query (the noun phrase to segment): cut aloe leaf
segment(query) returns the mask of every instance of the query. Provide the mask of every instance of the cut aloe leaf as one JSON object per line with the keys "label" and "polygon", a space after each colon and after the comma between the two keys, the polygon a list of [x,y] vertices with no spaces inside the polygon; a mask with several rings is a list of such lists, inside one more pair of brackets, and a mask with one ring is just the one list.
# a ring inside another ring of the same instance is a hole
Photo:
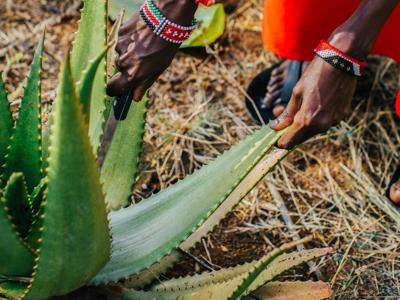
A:
{"label": "cut aloe leaf", "polygon": [[101,172],[101,179],[106,196],[106,201],[110,209],[115,210],[127,205],[132,193],[132,188],[136,178],[143,140],[144,130],[147,108],[147,95],[141,101],[133,103],[126,120],[118,123],[110,146],[105,159]]}
{"label": "cut aloe leaf", "polygon": [[[83,9],[81,13],[81,18],[71,54],[71,63],[74,79],[78,82],[83,80],[84,72],[88,67],[91,61],[95,59],[98,55],[106,46],[106,38],[107,34],[106,30],[107,18],[107,1],[101,1],[83,0]],[[103,128],[105,121],[104,112],[106,108],[105,104],[106,94],[106,58],[99,63],[93,84],[90,102],[90,111],[89,134],[94,153],[96,153],[100,145],[103,132]]]}

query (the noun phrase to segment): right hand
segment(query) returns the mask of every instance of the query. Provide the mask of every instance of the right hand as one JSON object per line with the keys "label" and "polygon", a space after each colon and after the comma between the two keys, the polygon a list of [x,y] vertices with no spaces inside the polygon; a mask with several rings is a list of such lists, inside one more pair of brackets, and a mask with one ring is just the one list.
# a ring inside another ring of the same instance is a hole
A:
{"label": "right hand", "polygon": [[[107,93],[111,96],[118,96],[133,88],[133,100],[140,101],[145,93],[163,72],[171,63],[176,54],[179,49],[179,45],[168,42],[155,34],[143,20],[139,13],[136,13],[127,23],[123,25],[119,31],[118,41],[116,46],[116,50],[119,55],[116,61],[116,66],[119,71],[109,82],[107,86]],[[155,4],[165,16],[174,22],[184,25],[190,25],[193,19],[196,8],[194,0],[153,0]]]}
{"label": "right hand", "polygon": [[180,46],[165,41],[161,38],[154,34],[152,30],[146,25],[139,14],[135,14],[126,24],[121,27],[119,34],[116,50],[119,56],[116,60],[116,65],[119,72],[111,78],[107,86],[107,93],[111,96],[117,96],[122,94],[132,87],[134,89],[133,96],[134,101],[140,101],[145,93],[156,80],[171,63]]}

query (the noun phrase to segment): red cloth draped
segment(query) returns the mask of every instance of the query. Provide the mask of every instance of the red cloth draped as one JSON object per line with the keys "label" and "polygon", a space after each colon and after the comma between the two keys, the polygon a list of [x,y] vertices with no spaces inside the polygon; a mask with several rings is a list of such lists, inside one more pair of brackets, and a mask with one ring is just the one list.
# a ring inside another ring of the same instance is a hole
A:
{"label": "red cloth draped", "polygon": [[[311,60],[314,55],[313,50],[317,45],[321,39],[327,39],[337,26],[344,22],[356,9],[361,0],[338,0],[328,1],[306,0],[265,0],[264,5],[263,34],[263,39],[265,47],[274,53],[284,58],[298,60]],[[379,54],[390,57],[400,63],[400,6],[399,4],[380,33],[373,49],[373,54]],[[400,117],[400,90],[399,92],[396,104],[396,110]]]}

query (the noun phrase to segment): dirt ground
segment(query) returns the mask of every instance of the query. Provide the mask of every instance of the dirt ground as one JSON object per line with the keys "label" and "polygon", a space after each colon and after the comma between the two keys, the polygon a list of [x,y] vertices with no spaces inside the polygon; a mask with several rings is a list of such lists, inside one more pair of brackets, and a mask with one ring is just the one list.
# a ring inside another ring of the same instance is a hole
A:
{"label": "dirt ground", "polygon": [[[221,224],[190,253],[205,261],[214,269],[256,259],[277,246],[297,238],[313,235],[315,240],[305,248],[333,246],[337,251],[336,255],[316,261],[314,269],[304,266],[282,276],[288,279],[323,279],[331,283],[334,290],[333,299],[400,299],[399,275],[400,271],[400,220],[389,217],[381,207],[386,200],[383,195],[391,175],[398,162],[400,140],[399,123],[392,111],[394,97],[400,83],[400,67],[389,59],[373,57],[355,96],[353,113],[350,118],[328,132],[309,141],[296,150],[270,175],[255,188]],[[132,201],[139,201],[182,178],[208,162],[258,127],[248,117],[243,105],[243,92],[250,79],[260,71],[279,59],[262,48],[260,22],[262,15],[262,0],[245,0],[228,19],[228,26],[223,38],[207,50],[206,58],[197,58],[181,53],[152,89],[139,182],[136,186]],[[51,108],[51,103],[54,98],[59,65],[70,46],[79,16],[80,1],[32,0],[5,0],[0,3],[0,68],[10,95],[9,99],[15,112],[21,98],[23,84],[34,49],[42,30],[46,26],[46,50],[44,62],[43,102],[46,114]],[[167,276],[175,276],[202,270],[202,266],[185,257]],[[292,220],[292,224],[283,221],[288,217]],[[283,202],[289,212],[282,209]]]}

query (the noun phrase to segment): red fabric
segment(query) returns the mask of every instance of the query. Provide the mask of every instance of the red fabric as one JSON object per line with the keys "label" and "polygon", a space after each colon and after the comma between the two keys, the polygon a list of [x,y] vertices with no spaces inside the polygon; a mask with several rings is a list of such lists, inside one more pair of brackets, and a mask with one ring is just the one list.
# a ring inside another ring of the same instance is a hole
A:
{"label": "red fabric", "polygon": [[[298,60],[311,60],[314,55],[313,50],[321,39],[327,39],[336,27],[345,21],[355,11],[361,0],[341,0],[327,1],[305,0],[265,0],[264,5],[263,34],[263,39],[265,47],[274,53],[284,58]],[[373,48],[373,53],[388,56],[400,63],[400,6],[399,4],[383,28]],[[399,91],[396,104],[396,111],[400,117],[400,91]]]}

